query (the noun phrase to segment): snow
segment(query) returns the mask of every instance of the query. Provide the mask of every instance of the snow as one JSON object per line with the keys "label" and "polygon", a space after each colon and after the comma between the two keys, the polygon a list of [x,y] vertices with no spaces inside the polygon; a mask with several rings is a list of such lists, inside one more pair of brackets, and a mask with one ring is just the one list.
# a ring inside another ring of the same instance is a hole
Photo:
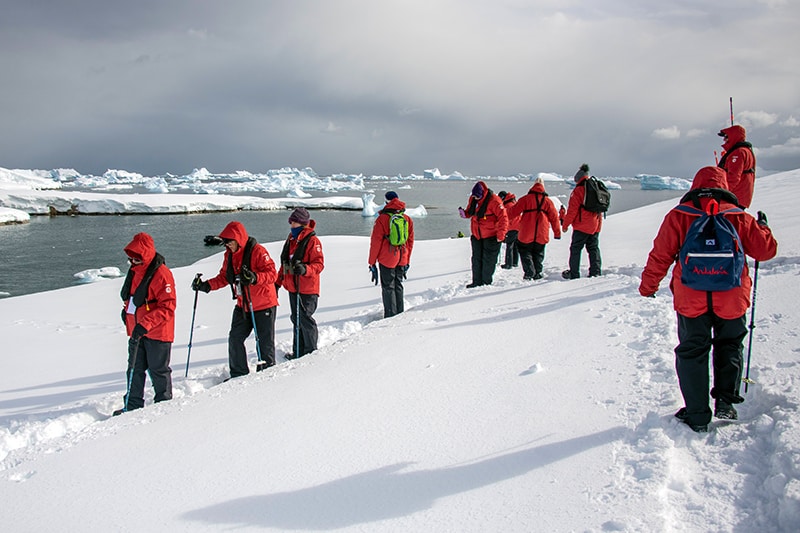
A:
{"label": "snow", "polygon": [[24,223],[30,221],[30,216],[24,211],[4,207],[0,207],[0,225],[5,224]]}
{"label": "snow", "polygon": [[[326,260],[319,306],[320,348],[314,354],[227,383],[226,342],[232,304],[228,290],[199,295],[188,378],[184,377],[194,294],[189,287],[195,273],[214,274],[222,263],[220,254],[174,270],[179,295],[173,353],[174,400],[152,406],[149,384],[147,408],[111,418],[125,391],[126,337],[119,319],[121,278],[0,301],[0,334],[4,348],[0,363],[0,493],[5,531],[176,531],[259,530],[524,532],[537,531],[799,531],[800,519],[800,426],[797,390],[800,385],[800,283],[800,223],[792,191],[800,190],[800,170],[759,178],[752,210],[766,211],[779,241],[779,257],[760,264],[749,390],[738,422],[715,421],[709,434],[695,434],[671,416],[682,404],[674,372],[675,318],[665,281],[655,300],[638,296],[639,275],[669,201],[609,216],[601,237],[605,276],[562,281],[570,234],[547,245],[545,280],[523,283],[520,270],[498,270],[493,286],[469,290],[469,239],[417,241],[406,287],[406,313],[381,320],[380,289],[369,282],[366,236],[322,236]],[[281,290],[276,332],[279,355],[291,348],[287,293]],[[282,242],[265,244],[277,258]],[[248,343],[251,360],[256,358],[251,338]]]}

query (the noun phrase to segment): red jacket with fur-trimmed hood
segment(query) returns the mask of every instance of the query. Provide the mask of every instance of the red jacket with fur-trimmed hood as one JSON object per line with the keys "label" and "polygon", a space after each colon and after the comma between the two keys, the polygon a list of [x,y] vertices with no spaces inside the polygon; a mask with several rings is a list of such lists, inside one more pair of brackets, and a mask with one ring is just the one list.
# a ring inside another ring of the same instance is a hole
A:
{"label": "red jacket with fur-trimmed hood", "polygon": [[[674,309],[683,316],[693,319],[712,310],[716,316],[725,319],[735,319],[744,315],[750,304],[751,281],[746,263],[742,273],[741,286],[725,291],[706,292],[687,288],[681,282],[681,264],[678,260],[679,252],[690,226],[697,217],[674,209],[665,216],[654,242],[642,275],[639,291],[644,297],[657,293],[660,282],[666,275],[670,267],[673,266],[670,288],[673,294]],[[743,211],[723,215],[733,224],[740,237],[745,254],[758,261],[767,261],[777,254],[777,244],[769,227],[758,224],[756,218]],[[691,189],[709,188],[726,189],[725,171],[717,167],[703,167],[695,176]],[[717,201],[710,198],[700,198],[701,209],[706,210],[711,202]],[[719,211],[735,207],[732,203],[723,200],[719,202]],[[689,199],[683,204],[693,204]]]}
{"label": "red jacket with fur-trimmed hood", "polygon": [[550,228],[552,228],[555,238],[561,238],[561,228],[558,211],[546,192],[543,183],[538,182],[531,187],[528,193],[507,210],[509,218],[520,217],[518,241],[524,244],[535,242],[541,244],[547,244],[550,239]]}
{"label": "red jacket with fur-trimmed hood", "polygon": [[746,131],[744,127],[737,125],[720,130],[719,135],[726,137],[722,147],[724,152],[718,166],[724,169],[727,174],[727,188],[735,194],[740,205],[745,208],[749,207],[752,201],[755,181],[755,174],[756,160],[750,143],[746,141]]}
{"label": "red jacket with fur-trimmed hood", "polygon": [[[126,332],[130,336],[137,323],[147,330],[145,337],[162,342],[174,342],[176,296],[174,279],[170,270],[164,263],[163,257],[157,254],[153,239],[148,233],[137,233],[124,250],[129,257],[142,260],[141,264],[131,265],[130,269],[122,288],[123,309],[125,313]],[[143,282],[148,283],[147,277],[149,281],[146,292],[137,290]]]}
{"label": "red jacket with fur-trimmed hood", "polygon": [[[251,296],[254,310],[258,311],[277,306],[278,302],[275,287],[275,283],[278,277],[274,262],[265,248],[257,242],[253,242],[249,268],[257,277],[256,283],[249,286],[249,292]],[[233,275],[236,276],[240,274],[243,262],[245,249],[249,239],[246,229],[240,222],[234,221],[229,223],[219,235],[220,239],[234,239],[238,244],[238,248],[235,254],[226,249],[222,266],[218,274],[208,280],[211,289],[216,290],[232,284],[233,280],[228,280],[228,266],[231,265]],[[244,302],[244,295],[236,295],[237,306],[249,311]]]}
{"label": "red jacket with fur-trimmed hood", "polygon": [[414,231],[413,220],[407,215],[403,214],[408,223],[408,238],[406,243],[399,247],[391,245],[388,238],[390,231],[389,227],[391,213],[404,213],[407,205],[397,198],[392,198],[380,212],[374,223],[371,235],[368,262],[369,266],[378,263],[388,268],[409,265],[414,243]]}

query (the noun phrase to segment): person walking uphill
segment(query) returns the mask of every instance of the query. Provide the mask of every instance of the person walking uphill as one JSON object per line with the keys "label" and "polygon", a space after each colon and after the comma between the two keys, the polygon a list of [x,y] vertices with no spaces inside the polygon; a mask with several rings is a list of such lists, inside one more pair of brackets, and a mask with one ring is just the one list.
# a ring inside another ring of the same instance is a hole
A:
{"label": "person walking uphill", "polygon": [[522,264],[524,280],[537,280],[543,277],[543,264],[545,253],[545,246],[549,241],[550,229],[552,228],[555,239],[561,239],[561,228],[558,211],[546,192],[542,178],[538,178],[527,194],[508,210],[509,218],[520,217],[518,244],[520,259]]}
{"label": "person walking uphill", "polygon": [[170,361],[172,343],[174,339],[176,299],[173,275],[165,263],[164,257],[157,253],[152,237],[146,233],[138,233],[124,249],[131,266],[122,287],[121,296],[123,302],[122,319],[130,338],[128,345],[127,391],[124,400],[124,408],[114,411],[115,416],[144,406],[145,374],[149,372],[154,391],[154,401],[158,402],[173,399]]}
{"label": "person walking uphill", "polygon": [[486,285],[491,285],[501,247],[508,230],[508,216],[500,198],[491,191],[483,181],[478,181],[471,191],[466,210],[459,207],[460,217],[471,219],[471,242],[472,254],[471,258],[472,274],[472,281],[466,287],[471,288]]}
{"label": "person walking uphill", "polygon": [[751,143],[746,141],[746,129],[738,124],[721,130],[718,135],[724,138],[722,146],[724,152],[718,166],[726,171],[727,177],[727,187],[736,197],[740,206],[746,209],[751,204],[754,190],[756,161]]}
{"label": "person walking uphill", "polygon": [[[505,245],[505,259],[501,267],[503,269],[511,269],[518,266],[520,257],[518,246],[518,238],[520,223],[520,217],[508,215],[509,222],[506,236],[504,240]],[[517,201],[516,196],[512,193],[505,191],[500,191],[497,195],[501,198],[504,207],[508,213],[511,206],[515,205]]]}
{"label": "person walking uphill", "polygon": [[229,285],[236,303],[233,311],[228,340],[228,355],[231,378],[247,375],[249,370],[244,342],[255,326],[259,362],[255,370],[260,371],[275,364],[275,329],[276,309],[278,304],[275,285],[278,276],[274,263],[267,250],[252,237],[249,237],[245,228],[240,222],[234,221],[228,224],[219,235],[226,249],[221,269],[216,276],[206,281],[199,277],[193,281],[192,288],[206,293]]}
{"label": "person walking uphill", "polygon": [[[704,213],[721,213],[738,235],[743,252],[757,261],[772,259],[777,254],[777,243],[767,225],[766,215],[759,212],[758,220],[736,206],[736,198],[727,189],[725,171],[717,167],[704,167],[696,174],[691,189],[681,200],[680,204],[667,213],[655,239],[642,275],[639,291],[642,296],[654,296],[661,281],[672,266],[671,290],[673,294],[673,306],[677,314],[679,344],[675,349],[677,375],[685,406],[674,415],[697,432],[705,432],[712,416],[709,406],[709,395],[715,399],[714,415],[719,418],[736,419],[738,415],[733,405],[745,401],[739,394],[742,373],[743,341],[747,333],[746,311],[750,304],[751,280],[743,256],[740,277],[734,275],[731,289],[710,291],[691,288],[694,273],[706,279],[712,274],[733,272],[733,268],[684,268],[681,249],[693,223]],[[714,236],[701,233],[701,243],[714,244],[723,234],[721,228]],[[713,363],[713,387],[709,392],[709,354],[711,350]]]}
{"label": "person walking uphill", "polygon": [[585,182],[590,176],[588,164],[582,164],[574,176],[575,186],[568,200],[568,206],[562,222],[562,232],[566,232],[573,225],[573,233],[570,247],[569,268],[561,273],[565,279],[576,279],[580,277],[580,268],[581,256],[584,246],[589,256],[589,277],[601,276],[601,256],[599,246],[599,234],[602,228],[603,214],[587,210],[583,206],[586,193]]}
{"label": "person walking uphill", "polygon": [[406,278],[414,243],[414,228],[413,221],[405,212],[406,204],[399,199],[397,193],[390,191],[385,194],[386,204],[379,212],[372,229],[368,261],[373,281],[377,284],[380,279],[382,290],[382,298],[385,318],[404,312],[404,294],[403,279]]}
{"label": "person walking uphill", "polygon": [[324,268],[324,260],[321,243],[315,232],[316,224],[306,209],[301,207],[294,210],[289,217],[290,233],[285,242],[281,254],[281,264],[276,285],[284,287],[288,291],[291,310],[291,321],[293,325],[293,352],[286,355],[286,359],[296,359],[316,350],[318,341],[318,327],[313,315],[317,308],[320,289],[320,274]]}

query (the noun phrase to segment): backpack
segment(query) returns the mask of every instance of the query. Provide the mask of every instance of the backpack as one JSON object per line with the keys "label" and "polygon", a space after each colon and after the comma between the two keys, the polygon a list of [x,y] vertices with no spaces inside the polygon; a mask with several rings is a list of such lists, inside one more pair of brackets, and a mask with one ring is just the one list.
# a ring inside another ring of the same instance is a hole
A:
{"label": "backpack", "polygon": [[686,204],[678,205],[675,210],[697,216],[690,226],[679,252],[679,259],[682,265],[681,282],[686,287],[701,291],[725,291],[741,286],[741,278],[746,259],[739,235],[733,225],[724,215],[728,213],[744,212],[741,208],[735,207],[718,212],[718,204],[715,202],[709,205],[710,213]]}
{"label": "backpack", "polygon": [[604,182],[592,176],[583,181],[585,188],[585,192],[584,201],[582,207],[588,211],[598,213],[604,213],[608,210],[610,203],[611,195],[607,187]]}
{"label": "backpack", "polygon": [[408,239],[408,221],[402,212],[396,212],[394,213],[387,213],[389,216],[389,233],[387,237],[391,246],[401,246],[405,245]]}

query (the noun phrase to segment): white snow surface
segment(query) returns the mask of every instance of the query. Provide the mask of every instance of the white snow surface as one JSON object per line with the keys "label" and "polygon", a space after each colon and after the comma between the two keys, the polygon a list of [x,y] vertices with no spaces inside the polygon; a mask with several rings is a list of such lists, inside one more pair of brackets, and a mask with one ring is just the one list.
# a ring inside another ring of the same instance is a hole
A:
{"label": "white snow surface", "polygon": [[[320,347],[315,353],[265,371],[222,383],[227,374],[226,338],[233,306],[228,290],[198,295],[188,376],[184,379],[194,295],[189,286],[196,272],[212,275],[220,268],[221,254],[174,270],[178,293],[176,340],[173,347],[174,400],[154,405],[148,381],[146,408],[111,418],[111,411],[122,406],[127,339],[119,319],[121,278],[0,301],[0,495],[3,531],[349,531],[412,532],[652,531],[783,532],[800,530],[800,422],[797,411],[800,377],[800,223],[795,200],[800,193],[800,170],[760,178],[751,211],[765,210],[779,242],[779,257],[759,265],[749,388],[737,422],[714,421],[709,434],[695,434],[671,416],[682,404],[674,370],[675,318],[666,280],[654,300],[638,296],[639,276],[659,224],[674,200],[609,216],[601,235],[604,277],[562,281],[570,234],[547,245],[545,280],[523,283],[520,270],[498,270],[492,286],[469,290],[469,239],[417,241],[406,287],[406,313],[383,320],[379,288],[370,283],[367,268],[368,237],[322,236],[326,262],[319,305]],[[278,354],[290,350],[291,336],[287,294],[282,290],[276,330]],[[266,248],[277,258],[282,243],[272,241]],[[249,338],[250,360],[257,356]]]}

